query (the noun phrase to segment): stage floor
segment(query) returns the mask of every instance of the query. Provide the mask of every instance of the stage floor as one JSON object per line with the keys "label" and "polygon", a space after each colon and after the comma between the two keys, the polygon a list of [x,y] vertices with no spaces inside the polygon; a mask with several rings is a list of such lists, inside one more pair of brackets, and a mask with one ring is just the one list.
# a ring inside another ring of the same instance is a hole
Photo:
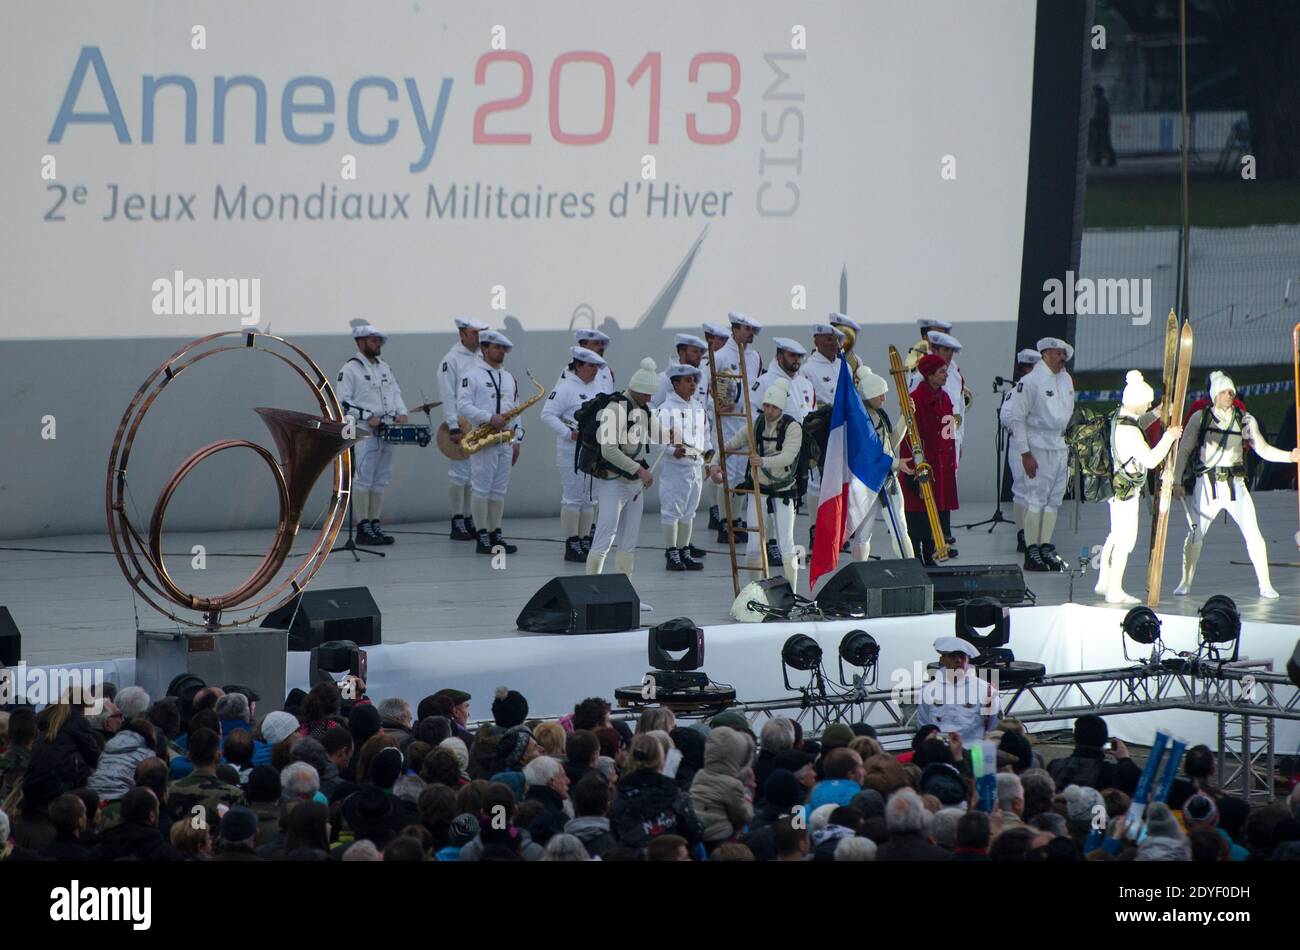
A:
{"label": "stage floor", "polygon": [[[313,588],[368,586],[382,612],[384,642],[454,641],[541,636],[515,631],[514,621],[522,605],[545,581],[558,574],[581,574],[583,565],[563,562],[556,518],[507,520],[508,539],[520,545],[501,570],[492,570],[491,558],[476,555],[472,544],[448,540],[444,524],[385,525],[397,539],[382,559],[362,553],[358,563],[346,552],[334,553],[312,583]],[[34,665],[132,656],[137,623],[152,630],[166,627],[161,617],[133,597],[103,534],[10,541],[0,545],[0,604],[8,607],[23,637],[23,659]],[[1300,623],[1300,568],[1274,566],[1272,582],[1283,597],[1273,602],[1260,599],[1241,535],[1232,522],[1217,521],[1208,535],[1191,597],[1171,596],[1179,578],[1185,520],[1176,504],[1164,574],[1161,614],[1191,614],[1211,594],[1224,593],[1235,599],[1245,620],[1284,624]],[[711,552],[701,573],[665,572],[657,513],[645,516],[633,584],[654,611],[641,614],[646,625],[685,614],[701,625],[728,623],[732,592],[725,546],[716,544],[712,532],[699,532],[695,543]],[[204,595],[230,590],[254,569],[272,537],[270,532],[169,533],[168,566],[182,587]],[[1273,562],[1300,561],[1293,538],[1298,518],[1294,492],[1268,492],[1254,498]],[[956,531],[959,564],[1016,562],[1014,525],[1000,525],[991,535],[985,527]],[[1083,505],[1076,532],[1071,507],[1063,508],[1055,535],[1061,556],[1076,560],[1082,547],[1102,544],[1108,527],[1105,505]],[[1068,603],[1070,580],[1064,575],[1026,574],[1040,606]],[[1146,520],[1126,573],[1127,589],[1136,596],[1144,596]],[[1092,591],[1096,572],[1075,579],[1073,603],[1106,606]],[[955,512],[955,524],[987,516],[992,511],[982,508]],[[201,572],[191,568],[193,546],[203,545],[207,564]],[[807,516],[799,518],[795,539],[807,539]],[[312,538],[304,529],[303,550]]]}

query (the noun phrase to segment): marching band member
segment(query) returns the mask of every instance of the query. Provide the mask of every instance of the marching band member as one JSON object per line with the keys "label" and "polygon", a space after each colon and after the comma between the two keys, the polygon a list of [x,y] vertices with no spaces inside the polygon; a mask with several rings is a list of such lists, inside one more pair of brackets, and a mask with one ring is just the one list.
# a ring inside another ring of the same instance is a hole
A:
{"label": "marching band member", "polygon": [[670,571],[699,571],[705,566],[694,555],[690,544],[695,514],[698,508],[704,477],[704,455],[713,447],[712,430],[699,389],[702,373],[696,365],[676,363],[669,365],[665,373],[672,386],[670,393],[657,407],[657,428],[667,448],[659,473],[661,522],[664,530],[666,549],[666,569]]}
{"label": "marching band member", "polygon": [[514,376],[503,368],[504,358],[513,345],[503,333],[489,330],[480,332],[481,353],[479,361],[462,378],[457,398],[457,412],[476,426],[488,423],[497,429],[510,428],[514,434],[512,441],[486,447],[471,456],[472,515],[478,529],[476,553],[492,555],[494,547],[501,546],[506,553],[516,553],[517,546],[505,543],[501,526],[511,469],[519,455],[522,433],[517,420],[506,420],[502,415],[518,405],[518,386]]}
{"label": "marching band member", "polygon": [[1043,359],[1018,383],[1015,398],[1006,413],[1014,444],[1026,447],[1021,456],[1024,468],[1025,526],[1026,551],[1024,569],[1032,571],[1059,571],[1066,567],[1051,541],[1059,507],[1069,480],[1068,453],[1063,434],[1074,412],[1075,400],[1073,381],[1064,366],[1073,357],[1073,348],[1063,340],[1049,337],[1038,340],[1037,347]]}
{"label": "marching band member", "polygon": [[[745,345],[746,376],[751,383],[762,373],[762,358],[753,342],[762,327],[759,322],[739,312],[731,312],[729,316],[731,335],[725,344],[712,353],[719,373],[740,373],[740,346]],[[743,455],[727,456],[725,460],[728,484],[734,487],[745,479],[748,466]],[[730,379],[722,381],[727,385],[721,387],[731,398],[719,407],[723,412],[738,411],[743,404],[738,380]],[[737,432],[744,432],[748,421],[742,416],[723,417],[720,439],[730,441]],[[745,521],[738,519],[730,528],[737,541],[746,540]],[[718,543],[726,543],[728,527],[720,523]]]}
{"label": "marching band member", "polygon": [[356,443],[354,452],[355,466],[351,496],[358,522],[356,529],[358,544],[373,546],[394,544],[395,539],[382,531],[380,516],[384,491],[391,480],[395,446],[376,437],[375,433],[382,424],[408,422],[407,409],[391,367],[379,357],[388,336],[371,324],[355,326],[352,332],[358,351],[343,366],[338,375],[338,396],[345,412],[369,427],[372,436]]}
{"label": "marching band member", "polygon": [[[674,338],[676,358],[669,361],[669,369],[675,364],[689,366],[702,369],[699,386],[697,390],[699,398],[702,402],[707,400],[707,387],[704,380],[704,370],[700,363],[710,346],[698,336],[685,333],[677,333]],[[650,407],[656,410],[672,394],[674,387],[668,370],[659,373],[659,387],[650,402]]]}
{"label": "marching band member", "polygon": [[[914,556],[912,544],[906,528],[905,503],[896,473],[912,474],[912,464],[899,458],[899,448],[906,433],[906,426],[894,427],[884,408],[888,390],[888,382],[865,365],[858,368],[856,379],[856,386],[869,418],[886,452],[894,459],[891,471],[880,493],[871,499],[866,515],[851,539],[851,552],[854,560],[863,561],[869,557],[871,537],[877,514],[883,514],[886,528],[897,558],[910,558]],[[886,497],[892,512],[892,517],[884,508],[882,495]]]}
{"label": "marching band member", "polygon": [[[711,390],[711,373],[710,366],[715,352],[725,346],[730,337],[730,332],[727,326],[706,321],[702,326],[707,347],[706,357],[701,367],[703,373],[701,387],[708,390],[707,397],[711,418],[713,414],[713,394]],[[708,507],[709,513],[708,530],[719,530],[723,523],[718,494],[718,481],[707,477],[702,495],[702,500]],[[731,411],[731,406],[723,406],[724,411]],[[700,556],[693,551],[693,556]]]}
{"label": "marching band member", "polygon": [[575,413],[588,401],[603,393],[599,376],[606,363],[599,353],[574,345],[570,350],[572,360],[556,387],[548,396],[541,412],[541,421],[556,433],[556,460],[561,476],[562,493],[560,518],[562,531],[566,537],[564,560],[572,562],[585,562],[588,556],[587,534],[593,522],[594,499],[590,479],[586,474],[577,470],[575,463],[575,448],[578,437]]}
{"label": "marching band member", "polygon": [[[759,396],[766,393],[772,383],[779,380],[785,382],[788,394],[787,402],[782,411],[802,425],[805,417],[815,406],[815,392],[811,381],[800,373],[801,362],[808,353],[801,344],[789,338],[778,337],[773,340],[777,353],[764,373],[751,382],[751,405],[755,418],[764,411],[759,404]],[[783,564],[778,542],[774,533],[776,517],[768,519],[766,547],[769,564],[779,566]],[[774,515],[773,501],[768,499],[768,514]],[[796,508],[799,501],[796,497]]]}
{"label": "marching band member", "polygon": [[855,321],[844,314],[838,312],[829,314],[829,323],[834,327],[851,329],[855,335],[855,338],[861,334],[861,326]]}
{"label": "marching band member", "polygon": [[[488,329],[488,324],[472,317],[456,317],[459,340],[443,358],[438,375],[438,382],[443,408],[444,420],[449,429],[452,443],[459,444],[462,436],[456,404],[461,380],[478,361],[480,356],[479,333]],[[477,531],[471,515],[468,519],[471,500],[470,477],[470,458],[450,461],[448,475],[448,490],[452,522],[450,536],[452,540],[477,540]]]}
{"label": "marching band member", "polygon": [[1266,545],[1259,528],[1252,499],[1245,482],[1245,441],[1264,460],[1281,464],[1300,462],[1300,447],[1287,452],[1268,444],[1253,415],[1237,409],[1235,384],[1226,374],[1217,371],[1211,375],[1211,406],[1194,412],[1185,426],[1185,432],[1196,433],[1194,438],[1182,440],[1179,444],[1173,492],[1175,497],[1184,498],[1186,494],[1180,481],[1189,463],[1196,478],[1188,513],[1189,531],[1184,544],[1182,581],[1174,593],[1181,596],[1189,592],[1205,535],[1219,512],[1227,511],[1242,532],[1250,559],[1256,572],[1260,597],[1273,600],[1279,596],[1270,582]]}
{"label": "marching band member", "polygon": [[[1011,436],[1010,407],[1017,395],[1014,389],[1005,395],[999,409],[999,417],[1002,428],[1007,432],[1008,443],[1007,464],[1011,475],[1014,515],[1017,528],[1017,553],[1024,553],[1026,549],[1024,530],[1025,504],[1025,474],[1022,456],[1028,447],[1017,443]],[[1014,381],[1020,381],[1042,358],[1036,350],[1025,348],[1017,353]]]}
{"label": "marching band member", "polygon": [[1149,448],[1143,430],[1151,419],[1147,413],[1154,399],[1154,392],[1138,370],[1127,373],[1120,407],[1114,418],[1109,435],[1113,469],[1113,495],[1107,499],[1110,517],[1110,530],[1100,554],[1099,578],[1094,590],[1112,604],[1135,605],[1141,601],[1123,591],[1123,575],[1127,560],[1137,539],[1142,494],[1146,485],[1148,470],[1160,465],[1182,431],[1181,426],[1173,426],[1164,432],[1156,446]]}
{"label": "marching band member", "polygon": [[617,543],[616,572],[628,575],[632,574],[646,492],[655,482],[646,460],[652,424],[647,405],[659,385],[654,359],[645,358],[630,380],[626,392],[614,396],[600,412],[597,425],[602,463],[595,476],[598,513],[594,539],[586,563],[586,574],[601,574],[610,549]]}
{"label": "marching band member", "polygon": [[[910,372],[914,372],[921,357],[931,352],[928,336],[929,332],[936,330],[948,333],[954,328],[951,322],[937,318],[921,318],[916,320],[917,325],[920,331],[921,339],[909,349],[904,361],[905,368]],[[908,381],[909,386],[915,386],[915,381],[910,375]]]}
{"label": "marching band member", "polygon": [[[784,574],[796,591],[800,566],[794,552],[794,525],[797,500],[796,470],[802,441],[802,425],[785,411],[790,397],[790,384],[787,378],[775,378],[762,396],[762,413],[754,423],[755,454],[733,456],[745,460],[746,466],[759,465],[758,480],[764,497],[773,499],[776,538]],[[746,565],[761,566],[758,535],[752,531],[747,537]],[[725,442],[726,449],[733,452],[748,446],[748,434],[740,429]],[[748,491],[747,521],[754,524],[757,515],[754,493]],[[748,478],[738,487],[747,489],[753,484]]]}
{"label": "marching band member", "polygon": [[[958,507],[954,441],[945,435],[952,412],[951,400],[944,388],[949,367],[943,358],[933,353],[925,353],[918,362],[917,371],[921,380],[911,393],[917,428],[926,462],[930,465],[932,474],[931,484],[941,529],[947,532],[949,512]],[[908,532],[918,550],[923,564],[932,565],[938,539],[933,537],[923,500],[917,488],[909,480],[903,487]],[[910,462],[913,456],[911,442],[909,438],[905,439],[899,455]]]}
{"label": "marching band member", "polygon": [[814,406],[832,405],[841,362],[840,346],[844,336],[834,325],[818,323],[812,326],[814,351],[802,364],[799,371],[811,384],[814,392]]}
{"label": "marching band member", "polygon": [[[590,350],[603,358],[605,351],[610,339],[606,334],[593,328],[588,329],[579,329],[574,331],[577,346]],[[596,380],[600,387],[599,392],[603,394],[615,392],[615,380],[612,370],[606,362],[600,369]],[[566,378],[567,369],[561,372],[557,385]]]}

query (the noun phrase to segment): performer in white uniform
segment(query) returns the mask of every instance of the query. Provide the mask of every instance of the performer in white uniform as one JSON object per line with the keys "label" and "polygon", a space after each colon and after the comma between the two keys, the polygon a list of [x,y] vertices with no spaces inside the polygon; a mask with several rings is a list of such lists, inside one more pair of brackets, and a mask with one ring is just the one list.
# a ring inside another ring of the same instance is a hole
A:
{"label": "performer in white uniform", "polygon": [[[790,338],[778,337],[773,339],[776,350],[776,355],[762,374],[751,382],[751,405],[755,418],[761,413],[761,396],[766,393],[773,382],[780,380],[786,383],[788,394],[784,412],[802,425],[804,418],[815,406],[815,391],[811,381],[800,372],[802,361],[807,352],[801,344]],[[769,517],[766,523],[766,543],[769,565],[782,566],[783,560],[776,535],[776,517]],[[775,516],[774,501],[769,498],[766,503],[769,516]],[[796,511],[800,500],[796,497]]]}
{"label": "performer in white uniform", "polygon": [[[577,329],[574,333],[577,346],[590,350],[603,358],[610,338],[601,331],[593,329]],[[615,377],[607,361],[600,369],[596,379],[601,394],[615,392]],[[557,385],[564,380],[569,371],[567,368],[561,372]]]}
{"label": "performer in white uniform", "polygon": [[[906,525],[903,495],[898,480],[898,473],[911,474],[912,466],[910,461],[899,460],[898,449],[907,433],[905,425],[894,426],[884,408],[889,387],[885,379],[873,373],[870,367],[863,365],[857,371],[856,386],[869,418],[886,451],[894,460],[882,492],[871,498],[865,518],[851,537],[851,552],[854,560],[863,561],[869,557],[872,533],[878,517],[883,520],[894,549],[895,558],[912,558],[914,553]],[[880,495],[886,495],[891,509],[887,511]]]}
{"label": "performer in white uniform", "polygon": [[601,355],[582,347],[574,346],[570,348],[572,360],[556,387],[543,402],[541,421],[556,434],[556,462],[560,472],[562,491],[560,520],[562,532],[566,537],[564,559],[571,562],[585,562],[587,558],[586,537],[593,522],[594,494],[590,476],[575,469],[575,451],[578,437],[575,413],[588,401],[603,394],[598,373],[607,364]]}
{"label": "performer in white uniform", "polygon": [[[705,321],[703,325],[704,339],[707,345],[706,355],[701,364],[702,373],[701,388],[707,390],[710,418],[714,419],[713,394],[711,387],[711,375],[710,366],[714,353],[725,346],[730,338],[730,328],[724,325]],[[716,478],[706,478],[701,501],[709,510],[708,530],[718,530],[722,528],[723,520],[718,493],[719,489],[720,475]],[[693,556],[700,556],[693,551]]]}
{"label": "performer in white uniform", "polygon": [[617,543],[616,572],[628,575],[632,574],[646,492],[655,482],[646,459],[652,427],[648,403],[658,386],[655,361],[646,357],[630,379],[626,392],[615,397],[599,412],[597,429],[603,467],[594,477],[599,511],[593,544],[587,560],[586,574],[601,574],[609,552]]}
{"label": "performer in white uniform", "polygon": [[[1266,544],[1258,525],[1252,498],[1246,486],[1243,441],[1247,441],[1258,456],[1267,461],[1283,464],[1300,462],[1300,447],[1288,452],[1270,445],[1265,439],[1254,417],[1233,406],[1236,385],[1225,373],[1211,373],[1211,406],[1193,413],[1186,423],[1185,432],[1193,437],[1183,439],[1178,448],[1176,476],[1180,483],[1189,463],[1196,477],[1187,512],[1189,529],[1184,545],[1182,580],[1174,594],[1185,595],[1189,592],[1205,535],[1219,512],[1227,511],[1242,532],[1250,559],[1256,572],[1260,596],[1270,600],[1279,596],[1270,581]],[[1185,498],[1183,486],[1176,482],[1173,495]]]}
{"label": "performer in white uniform", "polygon": [[911,346],[904,360],[904,366],[909,371],[908,384],[913,390],[920,379],[913,379],[912,374],[915,370],[919,359],[931,351],[928,336],[929,332],[937,330],[946,333],[950,333],[954,326],[951,322],[937,318],[930,318],[926,317],[915,320],[920,332],[921,339]]}
{"label": "performer in white uniform", "polygon": [[[461,380],[470,368],[478,362],[480,354],[479,332],[488,329],[488,324],[472,317],[456,317],[455,321],[459,339],[441,361],[438,377],[444,420],[450,432],[452,442],[458,444],[462,436],[456,405]],[[477,529],[469,515],[471,504],[470,473],[470,459],[451,460],[448,469],[448,492],[452,521],[450,536],[453,540],[477,540]]]}
{"label": "performer in white uniform", "polygon": [[514,344],[503,334],[490,330],[479,333],[482,349],[480,359],[462,379],[457,401],[457,412],[475,426],[489,423],[496,429],[509,428],[513,433],[513,440],[484,448],[471,456],[472,513],[478,528],[477,553],[491,555],[498,546],[508,553],[515,553],[518,547],[505,543],[501,526],[512,466],[518,458],[523,433],[517,419],[507,421],[503,414],[516,407],[519,401],[517,383],[514,376],[503,368],[504,357]]}
{"label": "performer in white uniform", "polygon": [[660,512],[665,538],[667,571],[701,571],[705,565],[693,556],[690,545],[694,517],[698,508],[704,477],[704,456],[715,447],[710,423],[699,386],[702,373],[696,365],[669,364],[666,373],[672,385],[670,393],[659,405],[656,411],[657,432],[667,448],[659,468]]}
{"label": "performer in white uniform", "polygon": [[391,480],[395,446],[374,436],[381,424],[408,422],[408,411],[391,367],[379,357],[388,336],[371,324],[354,326],[352,334],[359,352],[344,364],[338,375],[337,394],[344,411],[371,429],[371,436],[357,443],[354,450],[355,469],[351,489],[351,502],[355,510],[357,543],[371,546],[393,544],[395,539],[382,531],[380,519],[384,491]]}
{"label": "performer in white uniform", "polygon": [[934,649],[939,653],[941,667],[933,678],[922,686],[915,721],[918,726],[935,725],[944,733],[958,732],[963,746],[968,748],[981,741],[989,731],[995,728],[1001,716],[1002,704],[1000,693],[987,680],[980,678],[969,662],[978,656],[978,651],[971,643],[956,637],[939,637],[934,642]]}
{"label": "performer in white uniform", "polygon": [[[708,403],[707,368],[701,365],[703,358],[709,347],[707,342],[694,334],[678,333],[674,336],[675,358],[668,361],[670,370],[674,364],[694,367],[702,370],[699,380],[697,397],[704,403]],[[655,410],[672,394],[674,389],[668,369],[658,374],[659,386],[650,402],[650,407]]]}
{"label": "performer in white uniform", "polygon": [[1066,566],[1051,543],[1059,507],[1069,480],[1068,453],[1063,434],[1074,411],[1075,397],[1072,379],[1064,367],[1073,355],[1073,348],[1063,340],[1048,337],[1039,340],[1037,347],[1043,359],[1018,383],[1016,397],[1006,414],[1014,443],[1026,446],[1021,456],[1024,467],[1025,528],[1026,550],[1024,569],[1031,571],[1060,571]]}
{"label": "performer in white uniform", "polygon": [[[761,324],[742,313],[732,312],[729,316],[732,337],[723,346],[712,353],[719,373],[740,373],[740,346],[744,344],[747,379],[751,384],[762,372],[762,357],[753,341],[761,329]],[[739,380],[720,380],[720,387],[728,398],[722,400],[720,407],[723,412],[733,411],[743,412],[744,403]],[[743,454],[726,457],[727,483],[733,487],[744,480],[748,467]],[[729,440],[738,432],[743,432],[748,423],[741,415],[722,418],[721,442]],[[746,540],[745,522],[738,518],[732,527],[736,541]],[[727,543],[727,527],[724,525],[719,528],[718,543]],[[733,513],[738,500],[733,496]],[[714,398],[722,398],[716,392]]]}
{"label": "performer in white uniform", "polygon": [[[1025,500],[1024,488],[1025,476],[1022,456],[1028,447],[1015,443],[1008,420],[1011,406],[1018,393],[1013,389],[1004,396],[998,412],[1001,426],[1005,430],[1008,445],[1007,464],[1011,475],[1014,516],[1017,529],[1017,551],[1023,554],[1026,550],[1024,530]],[[1036,350],[1026,348],[1017,353],[1014,381],[1018,383],[1042,358]]]}
{"label": "performer in white uniform", "polygon": [[1113,468],[1113,495],[1107,500],[1110,516],[1110,531],[1102,548],[1098,581],[1094,590],[1112,604],[1135,605],[1141,601],[1123,591],[1123,575],[1127,560],[1136,542],[1142,497],[1146,484],[1148,470],[1160,465],[1183,431],[1181,426],[1174,426],[1165,431],[1155,447],[1148,447],[1144,429],[1153,421],[1149,409],[1155,395],[1138,370],[1128,372],[1120,406],[1113,419],[1109,436]]}
{"label": "performer in white uniform", "polygon": [[803,361],[799,371],[811,384],[814,394],[814,406],[833,405],[836,385],[839,376],[841,359],[840,350],[843,334],[830,324],[815,324],[812,328],[814,352]]}

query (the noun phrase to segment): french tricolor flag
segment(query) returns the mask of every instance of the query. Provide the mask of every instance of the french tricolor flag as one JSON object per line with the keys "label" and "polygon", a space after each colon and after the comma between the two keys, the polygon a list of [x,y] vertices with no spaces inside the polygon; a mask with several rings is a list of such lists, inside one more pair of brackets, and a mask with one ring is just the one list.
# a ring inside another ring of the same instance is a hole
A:
{"label": "french tricolor flag", "polygon": [[814,588],[819,577],[835,570],[844,540],[856,530],[866,516],[871,501],[881,490],[892,467],[892,457],[888,455],[867,415],[846,361],[842,360],[832,411],[827,447],[821,473],[821,490],[815,521],[814,546],[809,569],[810,591]]}

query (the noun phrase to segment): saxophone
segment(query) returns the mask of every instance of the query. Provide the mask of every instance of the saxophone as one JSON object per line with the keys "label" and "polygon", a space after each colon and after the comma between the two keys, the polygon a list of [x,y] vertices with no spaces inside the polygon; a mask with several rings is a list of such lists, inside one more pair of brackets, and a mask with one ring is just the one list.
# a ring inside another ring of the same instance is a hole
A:
{"label": "saxophone", "polygon": [[[495,429],[487,422],[467,430],[462,419],[462,429],[464,433],[459,446],[468,457],[488,447],[503,444],[513,440],[514,432],[509,428]],[[526,401],[515,407],[501,414],[507,423],[521,414],[545,395],[545,388],[526,370],[529,379],[537,389],[537,393]]]}
{"label": "saxophone", "polygon": [[939,519],[932,484],[932,468],[925,460],[924,450],[916,422],[913,408],[905,377],[906,371],[897,349],[891,344],[889,348],[890,369],[900,400],[900,406],[911,446],[917,487],[926,511],[928,521],[935,546],[935,561],[948,560],[949,551]]}

